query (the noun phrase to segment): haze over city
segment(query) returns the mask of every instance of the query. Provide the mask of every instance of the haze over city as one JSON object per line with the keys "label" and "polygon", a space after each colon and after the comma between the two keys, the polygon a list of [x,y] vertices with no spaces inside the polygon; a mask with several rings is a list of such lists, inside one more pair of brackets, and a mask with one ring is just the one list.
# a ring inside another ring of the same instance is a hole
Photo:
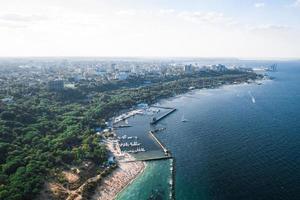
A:
{"label": "haze over city", "polygon": [[37,56],[85,56],[160,57],[228,57],[251,58],[300,58],[300,0],[278,0],[274,1],[268,0],[255,1],[251,0],[240,1],[234,0],[221,1],[217,0],[206,1],[202,0],[175,1],[167,0],[142,1],[134,0],[113,0],[109,1],[97,0],[63,0],[42,1],[34,0],[21,1],[15,0],[6,1],[0,0],[0,57]]}

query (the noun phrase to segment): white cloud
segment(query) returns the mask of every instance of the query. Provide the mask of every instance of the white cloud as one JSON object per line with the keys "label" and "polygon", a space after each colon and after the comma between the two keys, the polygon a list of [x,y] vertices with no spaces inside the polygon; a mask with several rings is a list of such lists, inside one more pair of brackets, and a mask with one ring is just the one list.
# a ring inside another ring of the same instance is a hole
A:
{"label": "white cloud", "polygon": [[292,5],[294,7],[300,7],[300,0],[296,0]]}
{"label": "white cloud", "polygon": [[29,26],[34,24],[48,19],[45,15],[31,14],[26,14],[8,13],[3,13],[5,14],[0,14],[0,28],[8,28],[13,29],[18,28],[16,29],[22,28],[26,28]]}
{"label": "white cloud", "polygon": [[255,3],[254,5],[256,8],[260,8],[265,7],[265,3],[261,2],[257,2],[259,3]]}
{"label": "white cloud", "polygon": [[28,26],[26,25],[17,23],[13,23],[2,21],[0,21],[0,28],[16,29],[25,28]]}
{"label": "white cloud", "polygon": [[186,11],[178,14],[178,16],[188,21],[189,21],[200,24],[215,24],[232,25],[238,23],[232,19],[233,18],[225,17],[223,13],[213,12],[186,12]]}
{"label": "white cloud", "polygon": [[286,31],[292,29],[292,27],[284,25],[274,24],[261,24],[263,25],[253,26],[246,26],[247,30],[252,31]]}
{"label": "white cloud", "polygon": [[131,10],[120,10],[115,13],[118,15],[122,15],[133,16],[137,14],[137,11],[133,9],[129,9]]}
{"label": "white cloud", "polygon": [[162,9],[158,12],[160,12],[160,14],[171,14],[175,13],[175,10],[173,9]]}
{"label": "white cloud", "polygon": [[0,15],[0,20],[5,21],[23,22],[27,22],[38,21],[47,19],[48,18],[42,15],[22,15],[14,13],[8,13]]}

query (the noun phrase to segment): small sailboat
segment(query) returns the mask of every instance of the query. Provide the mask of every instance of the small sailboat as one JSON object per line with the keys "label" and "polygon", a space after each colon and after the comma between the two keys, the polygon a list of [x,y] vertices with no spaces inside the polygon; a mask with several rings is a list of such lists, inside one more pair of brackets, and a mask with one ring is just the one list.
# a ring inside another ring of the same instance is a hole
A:
{"label": "small sailboat", "polygon": [[187,122],[188,121],[184,116],[184,114],[181,119],[182,122]]}

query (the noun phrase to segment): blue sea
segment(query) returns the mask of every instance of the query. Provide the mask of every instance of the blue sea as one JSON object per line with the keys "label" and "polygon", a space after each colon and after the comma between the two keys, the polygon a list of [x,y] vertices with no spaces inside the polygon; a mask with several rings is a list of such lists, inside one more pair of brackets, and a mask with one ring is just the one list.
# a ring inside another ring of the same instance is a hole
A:
{"label": "blue sea", "polygon": [[[164,132],[158,134],[159,139],[169,148],[176,160],[176,200],[241,200],[264,199],[268,200],[279,199],[296,200],[300,199],[300,62],[278,62],[278,72],[269,73],[275,80],[264,81],[262,85],[254,84],[246,84],[227,86],[215,89],[196,90],[189,93],[161,101],[160,105],[172,107],[176,107],[178,110],[160,122],[157,126],[167,128]],[[128,187],[128,191],[132,194],[129,198],[123,195],[123,199],[139,199],[138,195],[144,191],[150,191],[149,187],[156,187],[148,182],[159,182],[159,179],[152,179],[146,176],[140,176],[139,182]],[[267,63],[251,62],[243,62],[242,64],[257,66]],[[154,175],[161,171],[158,166],[156,171],[152,167],[150,172]],[[140,134],[147,134],[147,130],[139,129]],[[155,199],[169,199],[166,195]],[[187,122],[180,122],[183,115]],[[143,199],[151,199],[149,195]],[[149,123],[145,121],[140,123]]]}
{"label": "blue sea", "polygon": [[172,175],[170,172],[171,160],[170,159],[166,160],[156,161],[151,161],[146,163],[146,167],[143,173],[122,193],[118,195],[117,200],[125,200],[123,199],[129,200],[158,199],[170,199],[171,193],[170,180],[172,179]]}

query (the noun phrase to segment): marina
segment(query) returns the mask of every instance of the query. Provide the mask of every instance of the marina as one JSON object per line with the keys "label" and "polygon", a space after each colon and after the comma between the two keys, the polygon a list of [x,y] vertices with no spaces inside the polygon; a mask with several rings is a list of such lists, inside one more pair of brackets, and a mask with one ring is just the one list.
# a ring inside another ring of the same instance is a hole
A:
{"label": "marina", "polygon": [[[167,129],[164,127],[160,127],[157,123],[171,114],[176,111],[176,108],[156,106],[151,106],[143,109],[134,110],[126,113],[119,116],[114,119],[114,127],[116,130],[119,148],[120,148],[122,152],[134,154],[137,159],[143,161],[160,159],[167,158],[171,158],[171,154],[167,149],[156,136],[157,133],[162,133]],[[135,120],[139,121],[141,119],[150,121],[149,125],[139,123],[135,123]],[[140,116],[137,118],[133,118],[137,114]],[[144,134],[138,131],[143,129]],[[141,129],[137,126],[142,126],[143,124],[143,128]]]}
{"label": "marina", "polygon": [[[157,123],[164,119],[168,116],[176,111],[176,108],[155,106],[152,106],[148,108],[131,111],[126,114],[121,115],[114,120],[114,126],[116,133],[116,144],[120,150],[121,154],[130,154],[136,159],[125,161],[130,162],[142,161],[147,163],[146,166],[150,163],[158,163],[154,165],[156,166],[161,165],[161,163],[167,162],[169,176],[164,187],[168,188],[168,194],[162,194],[158,191],[150,191],[149,195],[154,197],[162,195],[164,199],[175,199],[175,161],[171,154],[171,153],[159,139],[156,134],[165,132],[167,127],[161,127],[161,124]],[[151,122],[147,124],[141,122],[140,124],[140,120]],[[133,116],[138,115],[138,118]],[[161,190],[163,191],[167,189]]]}
{"label": "marina", "polygon": [[[158,139],[154,134],[159,133],[165,132],[166,128],[157,123],[163,119],[168,116],[177,109],[169,107],[151,106],[144,106],[143,110],[140,108],[120,115],[113,119],[113,123],[114,127],[117,137],[120,149],[124,152],[130,153],[134,155],[137,159],[142,160],[152,159],[159,158],[166,156],[167,152],[166,148],[162,145]],[[140,121],[146,121],[153,122],[153,117],[157,120],[153,123],[147,123],[149,124],[140,123]],[[153,134],[148,134],[150,130]],[[133,116],[138,115],[137,118]]]}
{"label": "marina", "polygon": [[136,136],[130,136],[124,135],[120,137],[118,137],[118,143],[121,150],[122,151],[128,153],[135,153],[144,152],[146,151],[144,147],[142,147],[140,142],[138,142],[138,137]]}

